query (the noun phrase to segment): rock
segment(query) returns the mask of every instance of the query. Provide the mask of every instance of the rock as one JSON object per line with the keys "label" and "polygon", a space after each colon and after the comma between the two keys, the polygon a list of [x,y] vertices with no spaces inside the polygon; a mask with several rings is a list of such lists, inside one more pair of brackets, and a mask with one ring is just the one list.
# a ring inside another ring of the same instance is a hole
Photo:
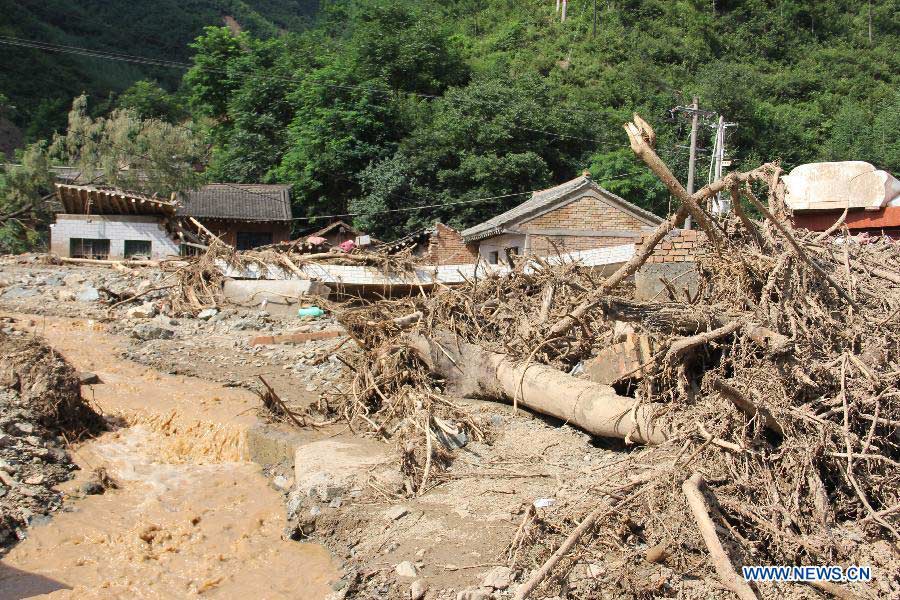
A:
{"label": "rock", "polygon": [[36,475],[32,475],[24,479],[24,483],[30,485],[40,485],[44,483],[45,479],[43,475],[37,474]]}
{"label": "rock", "polygon": [[410,600],[421,600],[424,598],[427,591],[427,584],[422,580],[420,579],[413,582],[410,587]]}
{"label": "rock", "polygon": [[132,337],[145,341],[157,339],[172,339],[175,333],[173,330],[165,328],[155,324],[149,323],[136,325],[132,331]]}
{"label": "rock", "polygon": [[99,377],[96,373],[90,372],[79,372],[77,375],[79,379],[80,385],[88,385],[102,383]]}
{"label": "rock", "polygon": [[15,429],[24,434],[30,434],[34,432],[34,427],[32,424],[25,422],[17,422],[12,425]]}
{"label": "rock", "polygon": [[340,508],[342,505],[342,500],[340,496],[333,498],[329,503],[329,507],[332,508]]}
{"label": "rock", "polygon": [[504,590],[508,588],[511,582],[512,577],[512,573],[510,568],[502,566],[498,566],[490,570],[485,576],[482,581],[482,587],[491,588],[497,590]]}
{"label": "rock", "polygon": [[458,592],[455,600],[488,600],[491,598],[491,594],[487,591],[479,589],[470,589]]}
{"label": "rock", "polygon": [[287,478],[282,475],[278,475],[273,478],[273,484],[277,489],[284,490],[289,490],[292,486],[293,482]]}
{"label": "rock", "polygon": [[12,436],[4,434],[0,434],[0,448],[9,447],[15,444],[15,440]]}
{"label": "rock", "polygon": [[215,308],[209,308],[201,311],[197,314],[197,318],[203,320],[209,320],[216,316],[219,311]]}
{"label": "rock", "polygon": [[595,579],[605,574],[605,569],[601,566],[597,564],[592,563],[587,565],[587,572],[588,576]]}
{"label": "rock", "polygon": [[75,298],[78,302],[94,302],[99,301],[100,298],[99,291],[95,288],[91,286],[84,286],[76,293]]}
{"label": "rock", "polygon": [[467,435],[463,430],[456,434],[449,434],[440,429],[438,429],[435,433],[439,441],[450,450],[462,448],[468,444],[469,440]]}
{"label": "rock", "polygon": [[28,288],[20,286],[14,286],[5,290],[3,294],[3,299],[17,299],[38,296],[38,291],[32,288]]}
{"label": "rock", "polygon": [[401,577],[414,578],[418,576],[418,570],[414,563],[410,561],[403,561],[395,566],[395,571],[397,575]]}
{"label": "rock", "polygon": [[407,515],[409,511],[406,507],[398,505],[391,508],[387,510],[383,513],[386,518],[391,521],[396,521],[402,518]]}
{"label": "rock", "polygon": [[148,302],[136,307],[131,308],[126,311],[126,317],[133,319],[150,319],[157,315],[157,310],[154,304]]}
{"label": "rock", "polygon": [[294,476],[296,488],[305,496],[318,498],[322,502],[330,502],[337,497],[346,496],[352,489],[363,486],[369,477],[374,475],[383,481],[390,481],[398,471],[390,467],[390,460],[384,448],[376,442],[368,440],[341,441],[328,439],[297,446],[294,457]]}

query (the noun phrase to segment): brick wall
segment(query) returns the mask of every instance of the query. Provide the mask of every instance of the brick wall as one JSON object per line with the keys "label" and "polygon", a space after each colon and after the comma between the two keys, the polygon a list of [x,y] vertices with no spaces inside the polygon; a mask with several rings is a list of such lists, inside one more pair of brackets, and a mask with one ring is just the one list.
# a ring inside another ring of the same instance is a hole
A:
{"label": "brick wall", "polygon": [[[647,263],[686,262],[691,262],[695,260],[696,255],[705,251],[706,235],[702,232],[695,230],[675,230],[662,240],[657,246]],[[638,242],[643,242],[649,234],[645,234]]]}
{"label": "brick wall", "polygon": [[637,237],[595,236],[579,236],[561,235],[557,236],[529,235],[529,241],[530,253],[539,256],[551,256],[556,254],[558,249],[561,253],[572,252],[611,247],[635,243],[638,239]]}
{"label": "brick wall", "polygon": [[631,215],[612,206],[593,196],[586,196],[523,223],[516,229],[525,230],[556,228],[591,230],[614,230],[639,231],[647,225]]}
{"label": "brick wall", "polygon": [[179,245],[169,235],[157,217],[134,215],[79,215],[57,214],[55,223],[50,226],[50,250],[60,256],[69,257],[71,238],[104,239],[110,240],[110,259],[124,259],[124,240],[151,241],[151,258],[157,259],[179,255]]}
{"label": "brick wall", "polygon": [[428,264],[439,266],[444,265],[469,264],[476,263],[478,256],[477,244],[466,244],[458,231],[441,223],[435,223],[435,232],[430,238],[428,251],[426,255]]}

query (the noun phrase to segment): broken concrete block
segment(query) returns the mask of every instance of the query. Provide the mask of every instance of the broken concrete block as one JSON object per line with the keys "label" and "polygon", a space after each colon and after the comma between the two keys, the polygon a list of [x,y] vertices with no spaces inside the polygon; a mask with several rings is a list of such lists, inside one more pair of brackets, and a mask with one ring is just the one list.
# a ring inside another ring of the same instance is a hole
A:
{"label": "broken concrete block", "polygon": [[328,286],[320,282],[308,280],[226,280],[223,287],[223,292],[226,299],[236,304],[258,306],[265,300],[266,311],[283,316],[294,315],[302,299],[313,296],[327,299],[331,291]]}
{"label": "broken concrete block", "polygon": [[804,164],[794,168],[789,174],[780,178],[785,185],[785,203],[793,210],[813,210],[855,208],[876,210],[900,200],[900,181],[885,171],[878,170],[871,164],[861,161],[841,161]]}
{"label": "broken concrete block", "polygon": [[249,343],[251,346],[260,345],[283,344],[295,344],[304,343],[308,341],[318,341],[338,338],[347,334],[342,330],[327,330],[329,331],[303,332],[273,336],[257,336],[251,339]]}
{"label": "broken concrete block", "polygon": [[591,381],[608,385],[625,376],[639,378],[643,375],[640,370],[641,365],[649,361],[652,356],[652,350],[650,340],[646,335],[627,334],[625,341],[613,345],[603,350],[595,357],[585,362],[585,371]]}
{"label": "broken concrete block", "polygon": [[[676,262],[648,263],[642,266],[635,274],[635,299],[640,300],[649,300],[668,299],[667,289],[660,279],[666,279],[679,294],[685,289],[692,297],[696,295],[699,283],[698,273],[696,263],[690,262]],[[683,301],[684,297],[679,297],[678,301]]]}
{"label": "broken concrete block", "polygon": [[[396,476],[394,470],[390,468],[390,459],[385,449],[375,442],[363,441],[355,441],[351,443],[334,440],[322,440],[299,446],[294,453],[295,489],[308,497],[316,497],[323,502],[329,502],[339,496],[343,496],[356,487],[361,487],[371,475],[384,479]],[[379,465],[383,465],[383,469],[378,471]]]}

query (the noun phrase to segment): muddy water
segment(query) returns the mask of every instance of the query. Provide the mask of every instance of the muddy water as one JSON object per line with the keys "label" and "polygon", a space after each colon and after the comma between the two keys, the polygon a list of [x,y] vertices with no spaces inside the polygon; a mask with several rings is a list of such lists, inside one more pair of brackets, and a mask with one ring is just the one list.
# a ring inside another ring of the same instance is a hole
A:
{"label": "muddy water", "polygon": [[320,546],[281,540],[285,512],[280,495],[269,486],[258,466],[244,461],[244,429],[253,420],[240,410],[252,401],[242,390],[226,389],[206,381],[160,375],[132,363],[110,360],[116,340],[77,322],[56,321],[45,334],[79,369],[94,369],[105,383],[94,387],[97,403],[110,413],[121,414],[130,426],[78,446],[73,455],[84,471],[63,489],[73,492],[93,467],[104,466],[121,485],[103,495],[67,501],[70,512],[57,513],[48,523],[32,528],[28,539],[16,546],[0,563],[0,600],[46,594],[51,598],[169,598],[193,597],[314,600],[327,596],[336,568],[328,552]]}

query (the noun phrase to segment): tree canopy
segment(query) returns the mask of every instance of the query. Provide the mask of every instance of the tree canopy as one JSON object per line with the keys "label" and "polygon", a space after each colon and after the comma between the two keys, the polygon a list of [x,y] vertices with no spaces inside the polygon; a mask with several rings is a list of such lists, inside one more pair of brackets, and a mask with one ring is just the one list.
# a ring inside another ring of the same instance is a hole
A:
{"label": "tree canopy", "polygon": [[[356,224],[387,240],[438,219],[463,228],[520,202],[525,192],[564,181],[588,169],[605,188],[661,215],[669,209],[669,194],[629,152],[622,125],[636,111],[657,127],[660,153],[682,180],[686,176],[689,121],[669,111],[698,95],[702,108],[718,113],[738,126],[728,130],[727,152],[735,167],[779,159],[785,169],[819,160],[865,160],[900,175],[900,55],[895,51],[900,33],[900,1],[827,0],[813,3],[796,0],[614,0],[598,2],[595,20],[593,0],[570,0],[567,22],[561,22],[553,1],[538,0],[323,0],[314,21],[275,28],[208,27],[189,46],[192,67],[182,78],[146,76],[113,101],[97,93],[85,118],[124,108],[141,117],[200,132],[209,149],[204,176],[207,180],[289,183],[293,186],[296,216],[305,219],[352,212]],[[700,129],[697,181],[705,184],[714,132],[706,121]],[[31,110],[50,117],[58,108],[49,97]],[[272,12],[289,4],[270,0],[246,5]],[[16,101],[0,79],[0,91]]]}

